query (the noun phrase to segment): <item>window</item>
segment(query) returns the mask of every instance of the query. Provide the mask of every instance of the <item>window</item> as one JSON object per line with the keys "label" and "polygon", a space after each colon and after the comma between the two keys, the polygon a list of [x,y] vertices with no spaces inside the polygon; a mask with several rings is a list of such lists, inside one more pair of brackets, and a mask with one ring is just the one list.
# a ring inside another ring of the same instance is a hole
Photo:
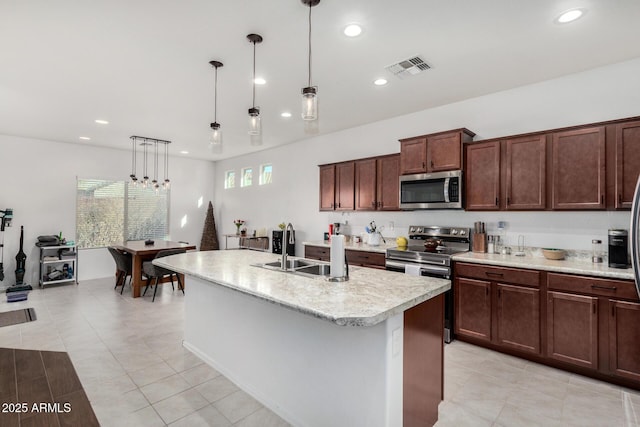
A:
{"label": "window", "polygon": [[259,185],[271,184],[272,180],[272,165],[270,164],[263,164],[260,168]]}
{"label": "window", "polygon": [[169,191],[161,191],[157,193],[151,190],[138,187],[132,187],[124,181],[101,180],[91,179],[77,179],[77,204],[76,235],[78,248],[95,248],[107,246],[127,240],[141,240],[157,238],[162,239],[167,238],[169,233]]}
{"label": "window", "polygon": [[227,171],[225,174],[225,178],[224,187],[225,189],[234,188],[235,186],[235,171]]}
{"label": "window", "polygon": [[247,187],[252,185],[252,168],[243,168],[242,170],[241,187]]}

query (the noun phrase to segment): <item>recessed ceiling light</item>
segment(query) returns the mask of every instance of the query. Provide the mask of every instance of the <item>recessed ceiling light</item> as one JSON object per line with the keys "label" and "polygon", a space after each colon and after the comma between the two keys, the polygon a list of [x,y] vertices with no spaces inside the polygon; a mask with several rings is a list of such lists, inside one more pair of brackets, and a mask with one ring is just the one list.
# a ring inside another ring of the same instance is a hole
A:
{"label": "recessed ceiling light", "polygon": [[387,84],[387,80],[383,78],[379,78],[374,81],[374,84],[378,86],[382,86]]}
{"label": "recessed ceiling light", "polygon": [[89,140],[92,138],[84,136],[80,136],[79,139],[82,140]]}
{"label": "recessed ceiling light", "polygon": [[102,124],[109,124],[109,122],[107,120],[97,119],[96,118],[95,123]]}
{"label": "recessed ceiling light", "polygon": [[566,11],[559,15],[556,19],[556,23],[564,24],[567,23],[572,22],[576,20],[584,15],[585,11],[584,9],[573,9]]}
{"label": "recessed ceiling light", "polygon": [[356,37],[360,35],[362,31],[362,28],[357,24],[349,24],[349,25],[345,27],[344,32],[345,35],[349,37]]}
{"label": "recessed ceiling light", "polygon": [[266,80],[263,78],[258,77],[253,81],[258,85],[262,85],[266,84]]}
{"label": "recessed ceiling light", "polygon": [[179,152],[182,154],[189,154],[189,152],[184,150]]}
{"label": "recessed ceiling light", "polygon": [[289,118],[293,115],[289,112],[282,112],[281,115],[281,117],[285,118]]}

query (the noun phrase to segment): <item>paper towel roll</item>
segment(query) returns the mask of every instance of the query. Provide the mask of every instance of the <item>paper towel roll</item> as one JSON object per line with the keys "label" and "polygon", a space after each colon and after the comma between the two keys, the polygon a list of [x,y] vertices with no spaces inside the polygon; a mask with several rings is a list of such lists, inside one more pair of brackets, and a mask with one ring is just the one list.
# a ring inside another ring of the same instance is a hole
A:
{"label": "paper towel roll", "polygon": [[333,235],[331,239],[330,256],[330,277],[344,277],[345,257],[345,244],[344,235]]}

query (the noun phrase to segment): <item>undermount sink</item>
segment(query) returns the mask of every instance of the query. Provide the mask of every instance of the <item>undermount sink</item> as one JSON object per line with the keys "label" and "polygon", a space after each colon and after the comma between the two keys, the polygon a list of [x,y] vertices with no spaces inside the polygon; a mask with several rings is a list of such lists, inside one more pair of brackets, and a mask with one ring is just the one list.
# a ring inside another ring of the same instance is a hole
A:
{"label": "undermount sink", "polygon": [[[306,260],[295,259],[293,260],[287,260],[287,268],[286,272],[299,275],[313,277],[321,277],[328,276],[330,272],[330,265],[306,261]],[[253,266],[274,270],[284,271],[281,267],[281,260],[260,264],[253,264]]]}

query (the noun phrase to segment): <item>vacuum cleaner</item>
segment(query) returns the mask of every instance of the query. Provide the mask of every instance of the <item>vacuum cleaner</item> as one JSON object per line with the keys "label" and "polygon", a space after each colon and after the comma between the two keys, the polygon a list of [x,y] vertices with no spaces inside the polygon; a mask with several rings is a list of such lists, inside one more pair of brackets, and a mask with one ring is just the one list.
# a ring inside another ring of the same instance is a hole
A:
{"label": "vacuum cleaner", "polygon": [[[7,298],[7,302],[13,302],[26,300],[28,297],[28,292],[32,290],[32,286],[24,283],[24,277],[26,270],[26,261],[27,257],[23,250],[24,236],[24,227],[21,225],[20,248],[15,258],[16,260],[16,269],[15,271],[16,281],[15,285],[11,286],[6,289]],[[11,221],[13,217],[13,212],[10,208],[4,211],[0,211],[3,215],[0,229],[3,233],[6,226],[10,226]],[[0,280],[4,279],[3,266],[0,270]],[[3,246],[3,239],[2,240],[2,248]],[[0,257],[0,262],[3,260]]]}

